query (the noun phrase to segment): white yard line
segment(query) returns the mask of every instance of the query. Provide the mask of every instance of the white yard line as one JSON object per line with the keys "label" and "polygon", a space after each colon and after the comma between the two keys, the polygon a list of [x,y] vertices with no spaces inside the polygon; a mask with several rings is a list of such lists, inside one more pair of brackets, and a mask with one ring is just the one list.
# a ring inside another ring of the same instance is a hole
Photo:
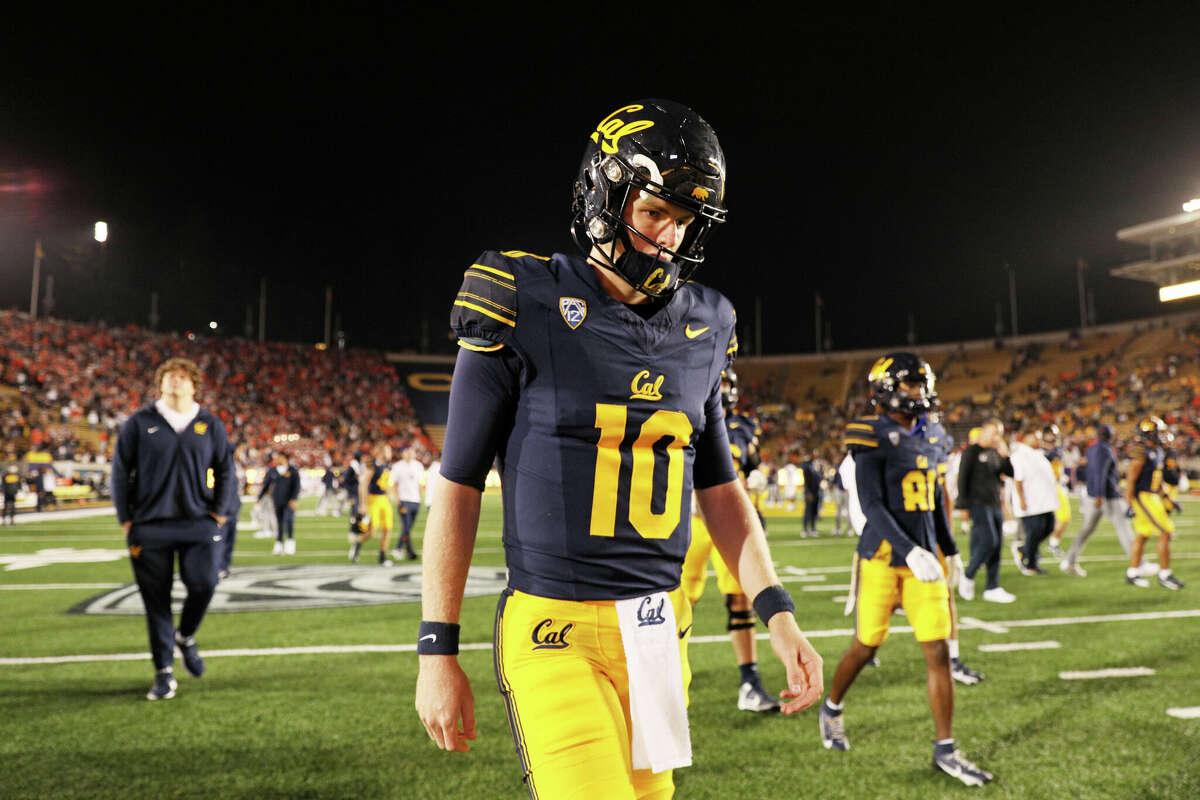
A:
{"label": "white yard line", "polygon": [[801,587],[802,592],[844,592],[851,589],[851,584],[825,584],[823,585],[814,585]]}
{"label": "white yard line", "polygon": [[1005,634],[1009,632],[1008,627],[1004,627],[1010,623],[991,623],[983,621],[973,617],[964,616],[960,618],[960,625],[968,628],[984,630],[991,633],[1000,634]]}
{"label": "white yard line", "polygon": [[[214,650],[203,650],[204,657],[241,656],[265,656],[340,653],[415,653],[416,644],[393,645],[326,645],[279,648]],[[1108,622],[1141,621],[1200,617],[1200,608],[1191,610],[1067,618],[1055,618],[1006,621],[1004,625],[1012,627],[1031,627],[1047,625],[1070,625]],[[0,666],[13,666],[111,661],[144,660],[148,655],[144,652],[132,653],[68,655],[61,656],[0,658]],[[855,633],[853,627],[804,632],[808,639],[849,637]],[[727,635],[693,636],[690,641],[696,644],[728,643]],[[461,650],[488,650],[493,646],[488,642],[461,644]],[[892,633],[912,633],[912,626],[892,626]],[[768,633],[760,633],[755,638],[764,641],[769,639]]]}
{"label": "white yard line", "polygon": [[1181,719],[1195,719],[1200,718],[1200,706],[1188,707],[1168,708],[1166,711],[1167,715]]}
{"label": "white yard line", "polygon": [[1114,668],[1086,671],[1065,671],[1059,673],[1059,677],[1064,680],[1081,680],[1111,678],[1151,676],[1155,674],[1155,670],[1145,667],[1130,667],[1128,668]]}
{"label": "white yard line", "polygon": [[983,652],[1007,652],[1033,650],[1056,649],[1061,647],[1061,643],[1051,640],[1046,641],[1003,643],[985,644],[979,645],[978,649]]}
{"label": "white yard line", "polygon": [[827,575],[785,575],[779,576],[780,583],[797,582],[801,582],[818,583],[826,580]]}

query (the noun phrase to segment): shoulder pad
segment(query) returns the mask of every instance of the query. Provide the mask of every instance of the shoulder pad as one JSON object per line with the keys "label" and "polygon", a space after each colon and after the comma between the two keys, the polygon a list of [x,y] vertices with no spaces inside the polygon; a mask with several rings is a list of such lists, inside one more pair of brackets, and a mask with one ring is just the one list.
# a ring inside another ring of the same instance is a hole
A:
{"label": "shoulder pad", "polygon": [[844,445],[853,453],[861,452],[876,448],[879,443],[879,435],[876,425],[878,418],[860,418],[847,424],[844,434],[843,441]]}
{"label": "shoulder pad", "polygon": [[450,325],[464,348],[485,352],[501,349],[517,324],[517,269],[510,254],[518,251],[495,252],[486,250],[465,272],[461,287],[453,303]]}

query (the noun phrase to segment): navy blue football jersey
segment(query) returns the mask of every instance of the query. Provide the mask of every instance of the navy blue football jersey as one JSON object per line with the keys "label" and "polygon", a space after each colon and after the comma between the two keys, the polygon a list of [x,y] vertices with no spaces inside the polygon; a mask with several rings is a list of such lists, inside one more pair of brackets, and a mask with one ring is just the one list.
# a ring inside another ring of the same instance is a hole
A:
{"label": "navy blue football jersey", "polygon": [[923,438],[938,451],[936,470],[938,481],[937,492],[937,502],[943,512],[934,516],[937,543],[943,554],[950,555],[959,553],[953,533],[953,526],[950,519],[945,483],[948,467],[948,460],[954,445],[953,438],[938,421],[933,421],[927,416],[922,416],[912,431],[913,435]]}
{"label": "navy blue football jersey", "polygon": [[758,430],[756,424],[746,416],[734,412],[726,415],[726,427],[734,464],[740,474],[747,474],[752,467],[751,463],[758,444]]}
{"label": "navy blue football jersey", "polygon": [[[497,404],[513,417],[496,446],[503,494],[503,539],[511,587],[534,595],[575,600],[620,599],[677,587],[689,541],[693,478],[698,489],[735,480],[720,399],[720,376],[736,352],[733,307],[720,293],[692,282],[684,285],[648,320],[608,295],[584,258],[559,254],[547,258],[518,251],[486,252],[468,269],[453,308],[451,325],[464,349],[482,353],[516,352],[520,375],[511,406]],[[455,481],[462,473],[451,460],[452,417],[442,475]],[[452,387],[451,415],[460,407]]]}
{"label": "navy blue football jersey", "polygon": [[1163,451],[1159,446],[1147,447],[1141,443],[1137,443],[1133,446],[1130,459],[1134,462],[1143,461],[1140,471],[1133,478],[1136,492],[1159,492],[1162,479]]}
{"label": "navy blue football jersey", "polygon": [[867,521],[857,549],[861,558],[888,557],[891,566],[905,566],[905,557],[915,545],[937,553],[937,535],[934,512],[944,517],[937,485],[937,466],[941,457],[940,449],[885,415],[861,417],[847,425],[844,441],[854,459],[858,498]]}

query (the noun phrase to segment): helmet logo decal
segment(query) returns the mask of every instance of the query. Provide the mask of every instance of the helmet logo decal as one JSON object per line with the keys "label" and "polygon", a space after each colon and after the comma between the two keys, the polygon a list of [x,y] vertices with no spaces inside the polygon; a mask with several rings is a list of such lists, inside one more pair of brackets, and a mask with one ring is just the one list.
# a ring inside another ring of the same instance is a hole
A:
{"label": "helmet logo decal", "polygon": [[703,201],[707,201],[710,195],[709,191],[705,188],[701,186],[695,186],[691,193],[691,197],[697,200]]}
{"label": "helmet logo decal", "polygon": [[868,376],[868,380],[872,382],[881,379],[884,375],[895,359],[885,357],[879,359],[872,368]]}
{"label": "helmet logo decal", "polygon": [[660,267],[657,267],[643,283],[643,287],[647,293],[654,294],[658,294],[664,291],[669,287],[673,277],[667,273]]}
{"label": "helmet logo decal", "polygon": [[630,399],[657,401],[662,399],[660,388],[665,378],[664,374],[659,376],[652,383],[649,379],[652,373],[648,370],[641,370],[634,376],[630,386],[632,392]]}
{"label": "helmet logo decal", "polygon": [[601,135],[605,140],[601,145],[602,151],[610,155],[618,152],[618,142],[621,137],[653,127],[655,123],[651,120],[633,120],[626,122],[616,115],[640,111],[645,107],[639,104],[631,104],[620,108],[608,115],[598,124],[596,129],[591,135],[591,141],[599,144]]}
{"label": "helmet logo decal", "polygon": [[560,297],[559,305],[561,315],[568,326],[573,330],[577,329],[582,323],[586,317],[587,313],[587,305],[585,301],[579,298],[571,297]]}

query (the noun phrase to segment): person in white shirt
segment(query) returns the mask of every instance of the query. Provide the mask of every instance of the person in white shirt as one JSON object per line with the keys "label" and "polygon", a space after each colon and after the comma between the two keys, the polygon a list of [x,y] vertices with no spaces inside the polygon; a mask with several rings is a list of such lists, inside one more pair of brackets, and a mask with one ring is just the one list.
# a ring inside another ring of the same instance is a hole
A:
{"label": "person in white shirt", "polygon": [[778,470],[778,485],[786,511],[794,511],[797,487],[803,483],[803,476],[797,464],[790,461]]}
{"label": "person in white shirt", "polygon": [[393,498],[397,505],[397,511],[400,522],[400,536],[396,547],[393,551],[393,557],[397,559],[404,558],[415,560],[419,557],[412,546],[411,533],[420,509],[421,499],[420,483],[424,475],[424,467],[415,459],[412,447],[402,450],[401,458],[391,469],[391,490]]}
{"label": "person in white shirt", "polygon": [[1035,428],[1027,428],[1022,432],[1020,442],[1014,445],[1010,459],[1013,467],[1012,511],[1022,523],[1025,531],[1025,543],[1023,547],[1016,542],[1011,543],[1011,552],[1016,565],[1023,575],[1043,575],[1047,573],[1038,566],[1038,551],[1041,544],[1053,531],[1055,523],[1055,512],[1059,507],[1058,485],[1054,470],[1041,447],[1041,433]]}

